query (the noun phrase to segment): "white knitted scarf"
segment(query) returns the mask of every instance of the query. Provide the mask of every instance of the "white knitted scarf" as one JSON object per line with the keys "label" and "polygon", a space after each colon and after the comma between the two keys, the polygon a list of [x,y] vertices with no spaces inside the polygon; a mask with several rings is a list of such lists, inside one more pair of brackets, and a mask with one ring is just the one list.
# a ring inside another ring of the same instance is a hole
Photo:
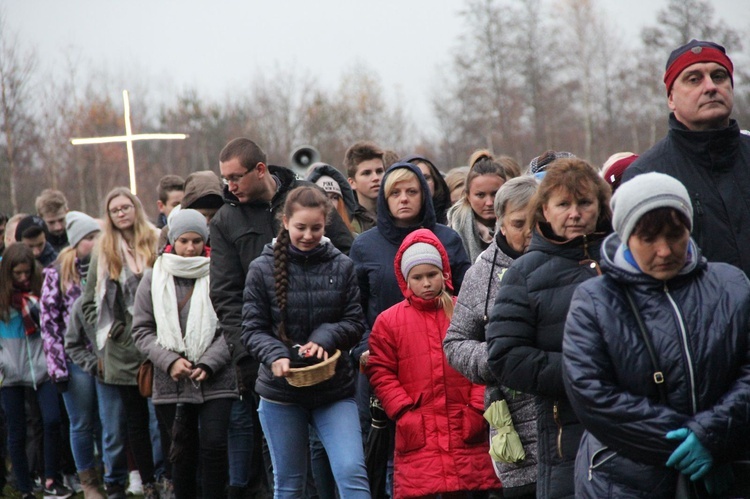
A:
{"label": "white knitted scarf", "polygon": [[[165,253],[158,258],[153,267],[151,289],[154,314],[157,331],[157,343],[165,349],[184,354],[189,361],[197,363],[213,340],[217,324],[217,318],[209,297],[209,257],[181,257],[173,254]],[[189,278],[196,279],[189,309],[185,334],[183,335],[180,326],[178,304],[173,277]]]}

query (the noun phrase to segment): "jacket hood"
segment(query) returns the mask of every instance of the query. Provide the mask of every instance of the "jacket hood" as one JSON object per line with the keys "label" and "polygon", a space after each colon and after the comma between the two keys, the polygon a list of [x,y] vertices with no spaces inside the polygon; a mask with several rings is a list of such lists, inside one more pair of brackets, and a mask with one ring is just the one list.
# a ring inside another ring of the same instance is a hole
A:
{"label": "jacket hood", "polygon": [[434,164],[430,160],[423,156],[417,154],[408,156],[398,161],[407,163],[423,162],[429,165],[432,174],[435,187],[435,191],[432,197],[433,207],[436,214],[437,223],[445,223],[447,211],[452,205],[451,201],[450,190],[442,174]]}
{"label": "jacket hood", "polygon": [[425,229],[418,229],[408,234],[401,244],[394,260],[394,270],[398,284],[405,298],[410,299],[414,299],[413,292],[407,287],[407,283],[401,271],[401,264],[404,252],[411,246],[420,242],[429,244],[435,247],[441,255],[446,288],[452,293],[453,289],[451,269],[447,252],[438,238],[431,230]]}
{"label": "jacket hood", "polygon": [[416,229],[421,228],[434,229],[436,222],[435,212],[433,207],[432,200],[429,195],[423,195],[422,208],[419,215],[420,221],[412,227],[399,227],[395,225],[394,220],[390,213],[385,195],[385,191],[384,187],[388,176],[398,169],[407,169],[416,175],[420,183],[423,194],[429,193],[429,188],[419,168],[412,164],[407,162],[398,162],[391,166],[385,173],[381,181],[381,188],[378,193],[377,204],[377,227],[383,237],[395,246],[400,245],[406,236]]}
{"label": "jacket hood", "polygon": [[[617,233],[612,233],[605,240],[602,246],[600,263],[603,271],[619,282],[630,284],[636,284],[661,287],[664,282],[653,278],[631,263],[625,255],[626,248],[622,243],[620,237]],[[707,267],[707,262],[695,242],[690,238],[686,263],[675,278],[668,282],[679,282],[690,278]]]}
{"label": "jacket hood", "polygon": [[223,204],[223,186],[219,177],[212,170],[205,170],[192,173],[186,178],[184,186],[184,196],[180,205],[185,208],[220,208]]}
{"label": "jacket hood", "polygon": [[358,204],[356,200],[350,184],[341,172],[334,167],[328,164],[320,163],[309,173],[306,180],[314,184],[322,176],[330,176],[336,181],[340,188],[342,193],[342,197],[348,213],[351,219],[356,211]]}
{"label": "jacket hood", "polygon": [[[270,174],[278,178],[280,183],[279,188],[271,202],[272,206],[278,199],[284,199],[287,191],[297,178],[296,174],[291,170],[284,167],[272,165],[268,165],[268,170]],[[241,204],[236,196],[235,196],[229,191],[228,186],[223,186],[223,198],[225,203],[234,206]],[[267,203],[260,201],[251,201],[245,204],[251,205],[255,204],[260,205],[267,205]]]}

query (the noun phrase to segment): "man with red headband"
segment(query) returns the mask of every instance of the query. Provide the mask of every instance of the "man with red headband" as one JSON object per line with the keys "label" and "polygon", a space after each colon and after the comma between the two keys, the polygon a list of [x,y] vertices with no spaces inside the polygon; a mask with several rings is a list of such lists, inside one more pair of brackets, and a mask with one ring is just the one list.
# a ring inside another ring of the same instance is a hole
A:
{"label": "man with red headband", "polygon": [[722,46],[708,41],[693,40],[670,53],[664,77],[670,111],[668,135],[639,157],[624,173],[623,183],[639,174],[654,171],[667,174],[680,180],[688,190],[695,213],[692,235],[708,260],[724,262],[737,266],[750,276],[750,136],[742,134],[736,121],[730,118],[733,106],[733,65]]}

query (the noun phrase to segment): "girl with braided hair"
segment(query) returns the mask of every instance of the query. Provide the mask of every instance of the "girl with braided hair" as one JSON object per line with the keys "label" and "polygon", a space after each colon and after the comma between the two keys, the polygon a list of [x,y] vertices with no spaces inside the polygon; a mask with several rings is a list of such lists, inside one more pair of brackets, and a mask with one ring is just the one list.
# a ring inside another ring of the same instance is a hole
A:
{"label": "girl with braided hair", "polygon": [[290,369],[324,361],[337,350],[345,352],[357,344],[365,328],[357,280],[351,260],[340,252],[323,236],[331,206],[325,195],[316,187],[304,186],[295,189],[288,194],[283,210],[282,227],[275,242],[266,246],[261,254],[249,267],[244,293],[242,340],[252,355],[261,363],[255,388],[261,399],[258,411],[271,456],[274,472],[274,498],[297,498],[303,495],[307,475],[309,432],[309,424],[315,428],[328,455],[340,497],[369,499],[370,493],[364,461],[361,435],[354,395],[354,372],[349,362],[339,359],[332,377],[311,386],[298,387],[289,383]]}

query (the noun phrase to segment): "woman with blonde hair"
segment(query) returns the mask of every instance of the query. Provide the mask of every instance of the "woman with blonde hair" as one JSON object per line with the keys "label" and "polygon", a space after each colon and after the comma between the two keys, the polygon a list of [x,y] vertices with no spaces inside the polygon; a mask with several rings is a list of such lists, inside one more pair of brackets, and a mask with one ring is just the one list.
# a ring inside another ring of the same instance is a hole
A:
{"label": "woman with blonde hair", "polygon": [[99,481],[94,452],[95,444],[100,447],[101,443],[97,441],[98,412],[96,406],[95,378],[72,361],[64,346],[64,339],[72,312],[74,302],[82,295],[86,282],[91,254],[100,230],[100,225],[96,220],[82,212],[71,211],[66,214],[66,232],[69,245],[60,252],[54,265],[44,269],[44,279],[41,296],[41,328],[48,373],[62,395],[70,421],[70,444],[77,471],[86,499],[101,498],[98,488]]}
{"label": "woman with blonde hair", "polygon": [[448,225],[456,231],[461,237],[466,251],[472,263],[476,261],[479,254],[489,246],[493,239],[496,219],[494,208],[494,198],[498,190],[508,178],[505,168],[496,160],[489,151],[481,150],[472,154],[462,197],[448,212]]}
{"label": "woman with blonde hair", "polygon": [[[104,231],[94,250],[89,271],[89,276],[83,297],[82,309],[87,321],[95,324],[95,348],[102,352],[97,385],[100,415],[102,421],[105,470],[105,483],[109,496],[123,497],[127,466],[124,453],[125,431],[143,483],[144,496],[148,498],[158,497],[155,484],[153,459],[149,430],[149,413],[147,400],[140,395],[137,387],[136,374],[144,357],[136,348],[131,333],[135,293],[145,270],[152,267],[157,255],[158,230],[147,220],[140,200],[125,187],[117,187],[108,193],[104,205]],[[119,414],[117,408],[124,407],[125,414]]]}

